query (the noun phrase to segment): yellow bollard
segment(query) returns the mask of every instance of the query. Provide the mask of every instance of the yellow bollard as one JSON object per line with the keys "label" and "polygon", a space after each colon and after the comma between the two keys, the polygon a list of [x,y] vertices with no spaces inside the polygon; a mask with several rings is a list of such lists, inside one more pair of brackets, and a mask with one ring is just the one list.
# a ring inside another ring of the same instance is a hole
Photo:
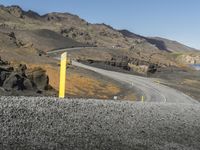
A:
{"label": "yellow bollard", "polygon": [[65,96],[65,90],[66,78],[66,74],[67,60],[67,52],[66,52],[61,55],[60,68],[60,77],[59,92],[59,98],[64,98]]}
{"label": "yellow bollard", "polygon": [[144,96],[142,96],[141,99],[142,102],[144,102]]}

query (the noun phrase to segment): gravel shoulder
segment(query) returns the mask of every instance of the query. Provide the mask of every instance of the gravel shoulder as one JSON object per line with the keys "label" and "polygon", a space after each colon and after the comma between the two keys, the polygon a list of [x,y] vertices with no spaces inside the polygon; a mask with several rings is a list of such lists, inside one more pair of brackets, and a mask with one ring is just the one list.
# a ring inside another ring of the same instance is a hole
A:
{"label": "gravel shoulder", "polygon": [[173,149],[188,150],[196,150],[200,149],[200,104],[158,103],[147,103],[133,102],[111,101],[106,101],[75,99],[59,99],[44,97],[0,97],[0,147],[3,149],[82,149],[90,150],[99,149],[117,149],[158,150],[156,149],[165,150]]}

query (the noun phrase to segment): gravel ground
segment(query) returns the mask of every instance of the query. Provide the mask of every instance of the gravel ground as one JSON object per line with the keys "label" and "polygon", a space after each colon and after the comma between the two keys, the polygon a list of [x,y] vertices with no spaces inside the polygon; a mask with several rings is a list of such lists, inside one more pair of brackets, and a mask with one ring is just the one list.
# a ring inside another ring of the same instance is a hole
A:
{"label": "gravel ground", "polygon": [[200,150],[200,104],[181,104],[159,103],[122,102],[90,100],[86,100],[76,99],[72,100],[68,99],[60,100],[55,98],[39,97],[36,98],[32,97],[0,97],[0,149],[17,149],[21,150],[42,149],[62,149],[87,150],[112,149],[116,150],[120,149],[143,150],[155,150],[159,149],[174,150],[178,149],[183,150]]}

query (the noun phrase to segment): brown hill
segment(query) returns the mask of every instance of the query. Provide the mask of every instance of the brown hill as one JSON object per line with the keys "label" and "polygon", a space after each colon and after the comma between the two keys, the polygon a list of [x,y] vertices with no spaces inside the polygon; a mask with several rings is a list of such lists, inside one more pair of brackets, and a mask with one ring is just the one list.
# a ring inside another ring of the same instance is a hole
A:
{"label": "brown hill", "polygon": [[176,41],[174,41],[167,39],[159,37],[153,37],[149,39],[151,39],[157,41],[155,40],[159,41],[162,41],[165,46],[166,47],[168,51],[177,52],[197,52],[198,50],[185,45]]}
{"label": "brown hill", "polygon": [[156,46],[159,50],[162,50],[172,52],[195,52],[198,50],[193,48],[192,48],[180,43],[176,41],[174,41],[167,39],[159,37],[145,37],[131,32],[127,30],[119,30],[119,32],[123,34],[126,38],[127,37],[135,39],[141,39],[139,40],[143,39],[147,41],[149,43]]}
{"label": "brown hill", "polygon": [[[195,51],[195,49],[186,46],[177,42],[161,38],[151,38],[138,35],[131,32],[127,30],[117,30],[105,24],[91,24],[75,15],[67,13],[59,13],[55,12],[46,14],[42,16],[35,12],[30,10],[26,11],[22,10],[19,6],[7,6],[9,7],[0,6],[0,26],[6,28],[17,30],[38,30],[42,29],[51,30],[52,32],[56,32],[64,37],[68,37],[76,41],[94,46],[95,45],[100,47],[115,48],[123,48],[128,49],[138,44],[138,41],[146,41],[152,49],[153,46],[155,46],[155,50],[160,49],[158,50],[173,51]],[[73,41],[69,41],[68,43],[72,42]]]}
{"label": "brown hill", "polygon": [[[59,64],[57,61],[46,55],[46,51],[53,49],[72,47],[91,46],[86,42],[86,44],[78,42],[67,36],[68,35],[63,36],[66,28],[70,22],[71,26],[79,23],[79,25],[88,24],[76,16],[65,13],[63,14],[59,13],[52,13],[47,15],[41,16],[34,12],[30,11],[24,12],[21,8],[17,6],[13,6],[9,7],[0,6],[0,56],[5,60],[9,61],[13,65],[21,63],[26,64],[30,68],[34,69],[40,67],[44,69],[49,78],[49,82],[52,87],[56,90],[58,90],[59,82]],[[120,84],[110,80],[102,76],[90,71],[78,68],[72,66],[66,71],[70,74],[67,75],[67,88],[66,90],[67,96],[78,97],[96,98],[105,99],[111,99],[114,95],[123,95],[132,97],[129,99],[135,99],[132,89],[129,89]],[[17,91],[16,94],[23,95],[23,91]],[[132,94],[126,95],[124,91],[127,91]],[[88,37],[88,35],[84,33],[83,37]],[[2,94],[0,90],[1,95],[5,94],[4,89]],[[14,95],[12,93],[14,89],[12,89],[10,95]],[[83,33],[77,32],[78,35]],[[73,38],[75,36],[72,34]],[[87,40],[90,41],[90,38]],[[121,96],[121,100],[123,97]]]}

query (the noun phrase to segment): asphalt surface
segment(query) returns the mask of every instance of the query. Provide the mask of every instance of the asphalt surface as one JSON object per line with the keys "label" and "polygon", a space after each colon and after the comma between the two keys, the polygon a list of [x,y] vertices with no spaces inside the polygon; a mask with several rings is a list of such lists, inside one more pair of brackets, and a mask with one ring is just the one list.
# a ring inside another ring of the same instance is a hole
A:
{"label": "asphalt surface", "polygon": [[148,78],[142,77],[137,76],[133,75],[111,71],[106,70],[93,67],[82,64],[75,61],[73,61],[72,64],[76,66],[91,70],[106,76],[116,80],[119,81],[124,82],[138,89],[139,92],[140,90],[141,96],[144,96],[144,101],[151,102],[160,102],[179,103],[195,103],[197,104],[200,103],[187,95],[179,91],[163,85],[158,83],[156,83],[155,79]]}
{"label": "asphalt surface", "polygon": [[26,97],[0,97],[0,149],[4,150],[9,149],[13,150],[17,149],[22,150],[42,149],[47,150],[49,149],[84,150],[140,150],[200,150],[200,104],[183,104],[161,103],[149,103],[133,102],[109,101],[65,99],[45,98],[34,97],[30,98]]}
{"label": "asphalt surface", "polygon": [[75,50],[85,49],[89,49],[98,48],[96,47],[76,47],[74,48],[70,48],[58,49],[52,50],[47,52],[47,54],[51,54],[63,52]]}

